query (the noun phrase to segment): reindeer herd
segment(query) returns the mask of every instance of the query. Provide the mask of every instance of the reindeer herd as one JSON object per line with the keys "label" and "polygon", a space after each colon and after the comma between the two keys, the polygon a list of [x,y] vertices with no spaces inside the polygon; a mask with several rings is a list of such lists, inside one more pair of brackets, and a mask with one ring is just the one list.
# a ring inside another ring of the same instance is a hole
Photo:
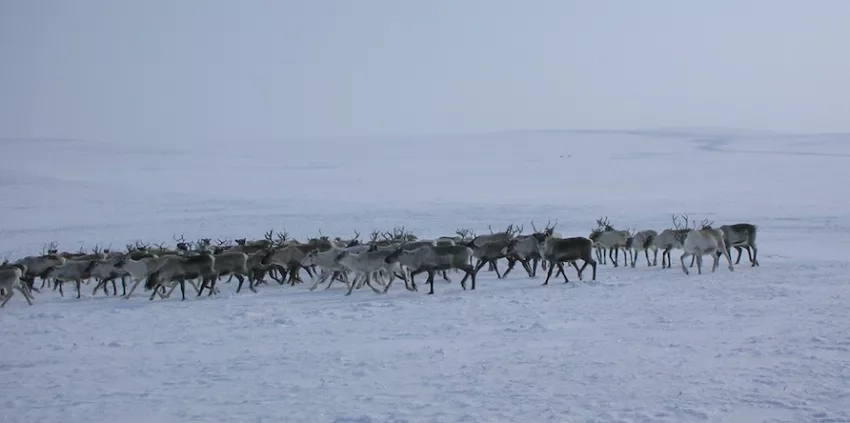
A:
{"label": "reindeer herd", "polygon": [[[215,244],[207,237],[191,243],[181,235],[172,249],[163,243],[153,246],[140,241],[127,245],[124,252],[95,247],[92,251],[60,252],[55,242],[46,245],[42,253],[10,262],[7,257],[0,266],[0,308],[18,291],[32,305],[33,293],[50,286],[64,296],[64,283],[73,283],[80,299],[82,284],[94,281],[93,297],[100,290],[109,295],[108,286],[117,295],[117,281],[121,281],[123,298],[129,299],[143,281],[145,291],[152,291],[149,298],[168,298],[178,285],[184,301],[186,282],[193,286],[198,297],[207,289],[209,295],[218,294],[217,282],[225,277],[239,281],[236,292],[240,292],[245,281],[252,292],[269,277],[281,285],[302,283],[302,269],[313,281],[310,291],[325,283],[328,290],[336,280],[347,285],[346,295],[365,285],[377,293],[386,293],[396,279],[402,280],[409,291],[418,291],[414,276],[427,273],[428,294],[434,294],[434,280],[437,275],[450,284],[449,271],[462,272],[461,288],[475,290],[477,276],[484,266],[504,279],[519,262],[530,278],[536,277],[538,266],[548,273],[543,285],[547,285],[555,270],[569,283],[563,264],[573,265],[580,281],[586,266],[592,266],[592,279],[596,280],[597,264],[619,266],[621,249],[625,265],[634,268],[640,252],[644,252],[648,267],[656,266],[659,249],[662,256],[662,268],[671,268],[671,250],[683,250],[680,260],[683,272],[689,274],[685,261],[688,256],[701,274],[703,255],[713,257],[712,273],[723,255],[732,271],[731,247],[739,253],[734,264],[740,263],[742,250],[746,249],[752,266],[758,266],[755,224],[743,223],[715,227],[707,220],[691,226],[687,215],[673,216],[673,227],[659,233],[653,230],[616,230],[605,217],[596,220],[597,225],[587,237],[562,237],[550,221],[541,231],[531,222],[533,233],[523,235],[523,226],[510,225],[503,231],[477,235],[469,229],[457,230],[455,235],[423,240],[399,227],[390,232],[373,231],[369,240],[361,240],[357,230],[352,238],[330,237],[321,234],[304,242],[290,238],[287,232],[268,231],[262,239],[217,240]],[[505,273],[499,272],[499,260],[507,261]]]}

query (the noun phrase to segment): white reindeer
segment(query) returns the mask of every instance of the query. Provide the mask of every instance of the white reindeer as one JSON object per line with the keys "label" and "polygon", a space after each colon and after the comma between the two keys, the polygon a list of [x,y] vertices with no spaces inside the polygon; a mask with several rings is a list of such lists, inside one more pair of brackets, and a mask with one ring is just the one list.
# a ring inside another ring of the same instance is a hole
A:
{"label": "white reindeer", "polygon": [[[355,278],[350,282],[346,296],[350,295],[357,284],[358,279],[364,278],[364,283],[370,287],[376,293],[380,294],[383,293],[372,285],[372,278],[375,273],[387,267],[386,258],[395,250],[380,249],[373,251],[368,251],[357,254],[353,254],[345,250],[338,256],[337,261],[355,274]],[[389,274],[390,281],[395,275]]]}
{"label": "white reindeer", "polygon": [[688,232],[683,242],[683,246],[684,252],[680,258],[681,266],[684,273],[690,274],[684,263],[684,259],[688,256],[695,256],[698,270],[698,274],[701,274],[702,256],[708,254],[713,257],[712,273],[716,270],[719,262],[718,252],[725,256],[729,265],[729,270],[734,271],[731,257],[725,245],[723,231],[716,229],[710,227],[711,223],[704,221],[702,227]]}
{"label": "white reindeer", "polygon": [[589,239],[593,242],[597,252],[597,258],[602,258],[602,264],[607,264],[604,251],[608,249],[608,258],[610,258],[614,267],[619,267],[619,253],[622,248],[626,263],[628,263],[628,256],[625,246],[626,242],[630,235],[628,231],[614,229],[609,223],[608,218],[606,217],[595,220],[599,226],[590,234]]}
{"label": "white reindeer", "polygon": [[[654,243],[655,239],[658,235],[657,231],[651,230],[643,230],[634,234],[627,239],[625,247],[631,254],[631,267],[635,269],[637,257],[640,251],[645,252],[647,267],[651,267],[657,265],[657,260],[658,250]],[[654,254],[653,262],[650,262],[649,255],[651,249]]]}
{"label": "white reindeer", "polygon": [[4,300],[0,305],[0,307],[4,307],[7,302],[11,299],[14,294],[14,290],[18,290],[24,297],[31,306],[33,298],[28,288],[21,278],[26,274],[27,270],[26,266],[21,264],[11,264],[0,267],[0,298]]}

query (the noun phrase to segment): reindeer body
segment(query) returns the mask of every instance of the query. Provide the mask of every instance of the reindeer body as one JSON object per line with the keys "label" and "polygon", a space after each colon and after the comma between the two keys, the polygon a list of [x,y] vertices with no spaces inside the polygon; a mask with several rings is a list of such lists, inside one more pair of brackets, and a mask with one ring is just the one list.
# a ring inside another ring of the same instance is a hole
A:
{"label": "reindeer body", "polygon": [[462,289],[466,289],[465,281],[471,277],[471,289],[475,290],[476,272],[471,263],[474,251],[471,247],[463,245],[439,246],[424,245],[418,249],[411,251],[406,251],[402,248],[398,248],[390,255],[385,260],[390,263],[395,262],[406,262],[411,271],[411,277],[418,273],[427,272],[428,278],[427,282],[430,286],[429,295],[434,294],[433,284],[435,275],[437,271],[456,269],[463,271],[465,275],[461,282]]}
{"label": "reindeer body", "polygon": [[27,301],[29,305],[32,305],[32,300],[34,299],[25,283],[23,283],[22,278],[27,272],[26,266],[22,264],[7,264],[0,268],[0,297],[3,301],[0,303],[0,307],[4,307],[14,294],[15,290],[19,291]]}
{"label": "reindeer body", "polygon": [[712,273],[716,270],[719,260],[718,252],[721,252],[726,258],[728,262],[730,271],[734,270],[730,255],[725,245],[722,230],[705,227],[701,229],[696,229],[688,232],[683,244],[684,252],[680,258],[681,265],[685,274],[689,274],[688,269],[685,267],[684,260],[687,256],[695,256],[699,275],[701,274],[702,256],[708,254],[713,257]]}
{"label": "reindeer body", "polygon": [[[640,251],[645,252],[648,267],[657,265],[657,260],[658,250],[654,243],[655,239],[659,234],[653,230],[644,230],[636,233],[628,238],[624,247],[631,253],[631,267],[635,269],[637,256]],[[650,262],[649,255],[649,250],[653,250],[654,254],[653,262]]]}
{"label": "reindeer body", "polygon": [[[547,285],[552,274],[554,268],[558,267],[565,280],[565,283],[569,282],[563,268],[563,263],[568,262],[572,264],[577,270],[579,279],[582,280],[582,272],[589,263],[592,267],[593,272],[592,279],[596,279],[597,262],[593,258],[593,241],[587,238],[582,237],[556,238],[549,235],[544,238],[543,241],[538,243],[538,248],[543,258],[549,262],[548,265],[547,277],[543,285]],[[579,269],[575,261],[584,260],[583,266]]]}
{"label": "reindeer body", "polygon": [[[156,261],[157,268],[151,272],[147,279],[146,287],[154,290],[150,297],[151,301],[157,293],[159,287],[177,281],[181,289],[182,300],[185,300],[185,282],[201,278],[203,283],[215,277],[216,275],[214,264],[216,258],[211,254],[206,252],[193,256],[184,257],[180,256],[167,256],[159,257]],[[168,297],[177,285],[175,284],[172,288],[164,297]],[[197,287],[195,291],[200,291]]]}
{"label": "reindeer body", "polygon": [[51,278],[55,280],[61,295],[64,296],[63,289],[64,282],[74,282],[77,290],[77,298],[81,298],[81,294],[80,290],[82,281],[92,278],[91,272],[98,261],[97,259],[79,260],[73,259],[65,262],[61,265],[52,268],[47,272],[46,277]]}
{"label": "reindeer body", "polygon": [[731,255],[730,249],[734,247],[738,254],[735,264],[739,264],[742,253],[742,247],[746,248],[752,267],[759,266],[757,255],[758,250],[756,244],[757,226],[747,223],[739,223],[731,225],[724,225],[719,228],[723,233],[727,252]]}

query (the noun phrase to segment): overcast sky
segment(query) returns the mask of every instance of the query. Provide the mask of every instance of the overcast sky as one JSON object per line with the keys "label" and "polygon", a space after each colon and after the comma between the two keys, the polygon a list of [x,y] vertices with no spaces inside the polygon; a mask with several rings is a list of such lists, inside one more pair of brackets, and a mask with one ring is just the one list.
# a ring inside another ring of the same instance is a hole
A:
{"label": "overcast sky", "polygon": [[264,0],[0,0],[0,136],[68,137],[118,141],[163,140],[266,139],[347,134],[444,132],[513,129],[606,129],[698,125],[808,131],[850,131],[850,0],[724,0],[720,1],[652,0],[513,0]]}

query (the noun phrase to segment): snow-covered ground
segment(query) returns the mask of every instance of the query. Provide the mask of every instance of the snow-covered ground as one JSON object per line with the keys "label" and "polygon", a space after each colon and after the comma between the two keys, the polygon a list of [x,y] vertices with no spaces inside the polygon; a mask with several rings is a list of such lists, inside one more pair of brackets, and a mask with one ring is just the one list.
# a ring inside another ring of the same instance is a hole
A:
{"label": "snow-covered ground", "polygon": [[483,270],[476,291],[462,291],[457,283],[435,282],[436,295],[407,292],[398,284],[385,296],[364,288],[345,298],[342,287],[308,292],[305,286],[264,286],[255,294],[222,283],[220,297],[147,301],[145,294],[126,300],[84,292],[82,300],[45,290],[30,307],[18,294],[0,312],[0,421],[5,422],[543,422],[762,422],[850,422],[850,257],[850,203],[850,136],[781,134],[762,132],[679,128],[628,132],[537,131],[279,143],[244,141],[203,146],[127,145],[76,140],[0,140],[5,160],[0,178],[0,255],[14,257],[37,252],[52,239],[67,249],[111,244],[118,248],[137,239],[172,242],[172,236],[257,237],[272,227],[302,238],[323,233],[343,236],[402,225],[421,236],[451,235],[459,227],[477,229],[555,220],[563,236],[586,236],[601,215],[623,228],[664,230],[675,212],[723,223],[751,222],[759,225],[760,267],[750,268],[745,257],[732,273],[721,264],[716,273],[683,275],[675,252],[673,269],[599,266],[598,281],[542,284],[517,269],[504,281]]}

